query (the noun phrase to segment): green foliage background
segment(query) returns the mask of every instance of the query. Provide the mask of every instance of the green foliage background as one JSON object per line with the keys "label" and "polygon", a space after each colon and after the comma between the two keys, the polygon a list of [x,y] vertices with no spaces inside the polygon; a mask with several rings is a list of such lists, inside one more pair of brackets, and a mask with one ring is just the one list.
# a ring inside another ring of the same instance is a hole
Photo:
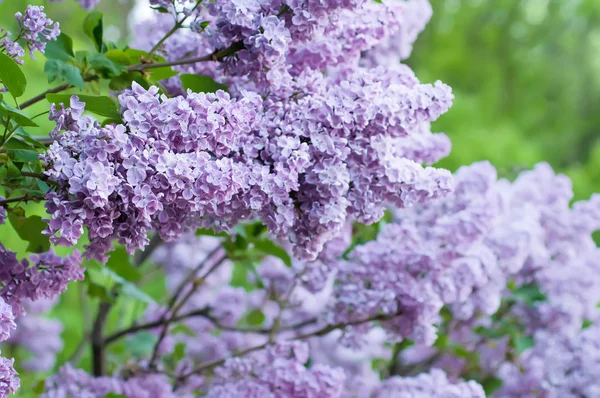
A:
{"label": "green foliage background", "polygon": [[[595,191],[600,191],[600,141],[597,136],[600,125],[600,0],[430,0],[434,9],[434,17],[415,45],[415,50],[408,62],[423,82],[443,81],[453,87],[456,99],[453,108],[433,126],[433,130],[447,132],[453,143],[452,154],[440,164],[452,170],[478,160],[488,159],[498,168],[501,176],[512,178],[521,170],[541,161],[548,161],[555,169],[567,173],[573,180],[576,198],[585,198]],[[87,324],[96,304],[93,299],[86,298],[83,284],[72,285],[52,314],[65,323],[65,349],[59,358],[59,364],[72,357],[86,332],[83,325]],[[75,48],[93,50],[93,44],[81,32],[81,24],[86,14],[73,0],[66,0],[62,3],[35,2],[44,5],[49,16],[61,22],[61,30],[73,37]],[[128,35],[126,15],[133,5],[132,0],[103,0],[98,9],[104,13],[105,28],[120,33],[119,42],[125,43]],[[47,83],[43,70],[44,56],[39,56],[37,61],[26,60],[24,69],[29,82],[24,100],[46,89]],[[16,22],[12,17],[16,11],[24,9],[29,2],[22,0],[9,0],[0,4],[0,26],[15,30]],[[109,326],[127,325],[135,314],[140,312],[145,304],[133,300],[121,304]],[[7,224],[0,227],[0,239],[9,248],[23,255],[26,245]],[[122,361],[132,354],[124,349],[124,344],[144,349],[144,339],[113,346],[109,355]],[[20,396],[32,396],[38,378],[22,373]],[[144,290],[153,295],[161,294],[161,275],[155,275]],[[40,127],[27,130],[33,135],[46,135],[52,125],[39,119]],[[27,207],[28,215],[43,215],[43,206],[34,204]],[[31,108],[31,115],[47,110],[48,103],[43,101]],[[86,347],[79,364],[84,367],[90,365]],[[19,352],[11,353],[2,348],[3,354],[19,357],[26,354]],[[107,91],[103,86],[93,89]]]}

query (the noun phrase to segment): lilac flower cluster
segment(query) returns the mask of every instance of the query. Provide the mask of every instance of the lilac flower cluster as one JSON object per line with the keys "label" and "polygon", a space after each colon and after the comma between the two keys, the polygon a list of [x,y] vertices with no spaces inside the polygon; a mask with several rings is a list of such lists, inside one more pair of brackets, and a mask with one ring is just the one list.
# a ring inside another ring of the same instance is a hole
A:
{"label": "lilac flower cluster", "polygon": [[241,220],[260,217],[273,233],[283,240],[290,239],[298,257],[314,259],[325,243],[336,235],[350,217],[369,224],[381,218],[386,203],[402,207],[445,195],[453,185],[448,171],[422,166],[404,155],[418,152],[423,145],[418,138],[408,138],[419,146],[411,150],[399,144],[404,138],[423,134],[422,124],[434,120],[450,106],[452,95],[446,85],[391,84],[368,71],[355,72],[345,71],[331,78],[336,85],[327,89],[321,75],[311,77],[306,83],[314,86],[314,93],[288,102],[276,101],[273,97],[265,101],[249,91],[235,101],[227,93],[203,94],[188,93],[187,97],[160,98],[155,87],[147,91],[137,85],[120,96],[124,125],[103,127],[83,115],[83,104],[73,98],[71,108],[51,111],[51,118],[57,122],[56,141],[44,157],[51,166],[46,174],[60,185],[59,193],[48,195],[47,210],[52,216],[48,230],[55,244],[75,244],[86,225],[91,236],[87,256],[103,260],[115,237],[131,251],[147,244],[146,233],[155,228],[164,240],[172,240],[191,227],[228,229]]}
{"label": "lilac flower cluster", "polygon": [[534,347],[523,355],[519,362],[515,364],[505,364],[498,372],[504,381],[503,386],[494,396],[498,398],[542,396],[555,397],[592,397],[600,395],[600,330],[598,326],[593,326],[577,332],[574,336],[558,335],[551,332],[541,331],[536,334]]}
{"label": "lilac flower cluster", "polygon": [[80,268],[81,258],[77,250],[71,255],[63,258],[56,255],[53,250],[43,253],[30,255],[29,261],[26,259],[18,260],[15,253],[8,250],[0,243],[0,296],[12,307],[12,311],[18,316],[25,312],[23,305],[24,300],[37,300],[41,298],[51,299],[64,291],[70,281],[84,280],[83,268]]}
{"label": "lilac flower cluster", "polygon": [[128,378],[110,377],[94,377],[79,369],[74,369],[69,363],[60,369],[58,373],[46,379],[45,384],[45,390],[41,397],[45,398],[68,397],[90,397],[97,398],[104,397],[110,394],[120,394],[130,398],[149,398],[154,397],[169,398],[180,397],[187,398],[187,395],[175,394],[172,390],[171,383],[167,377],[161,374],[150,374],[137,377]]}
{"label": "lilac flower cluster", "polygon": [[451,383],[443,372],[438,369],[434,369],[427,373],[422,373],[415,377],[392,377],[384,381],[380,387],[374,393],[373,398],[413,397],[426,398],[442,397],[445,398],[483,398],[486,396],[482,387],[474,381],[455,383]]}
{"label": "lilac flower cluster", "polygon": [[6,344],[15,347],[21,347],[31,354],[31,357],[19,362],[20,367],[25,370],[33,372],[46,372],[50,370],[54,367],[56,360],[56,355],[63,349],[63,343],[61,337],[63,326],[61,322],[54,319],[50,319],[45,316],[48,311],[55,305],[56,299],[39,299],[35,301],[29,300],[23,301],[23,306],[27,314],[16,319],[16,332],[7,340]]}
{"label": "lilac flower cluster", "polygon": [[[487,163],[480,163],[459,170],[456,176],[456,191],[451,197],[396,212],[396,222],[385,226],[376,240],[357,247],[349,256],[351,260],[339,262],[334,295],[327,318],[330,323],[348,322],[366,319],[378,314],[390,315],[393,319],[384,323],[385,327],[392,331],[395,338],[409,338],[419,343],[432,344],[436,337],[434,325],[438,322],[438,314],[443,305],[467,300],[475,289],[485,267],[493,268],[495,264],[491,255],[477,245],[490,228],[497,211],[497,198],[493,190],[496,179],[495,169]],[[368,330],[369,325],[353,328],[354,333],[360,329]],[[493,305],[490,311],[495,311],[497,305]]]}
{"label": "lilac flower cluster", "polygon": [[60,33],[59,22],[53,22],[44,12],[44,6],[38,6],[28,5],[24,15],[20,12],[15,13],[15,18],[19,21],[20,31],[15,40],[9,38],[10,32],[0,30],[0,51],[4,51],[7,55],[13,58],[17,63],[22,64],[23,62],[19,57],[24,56],[24,50],[17,41],[22,38],[25,39],[31,58],[35,60],[34,53],[36,51],[44,53],[47,40],[56,40]]}
{"label": "lilac flower cluster", "polygon": [[[14,394],[20,385],[20,381],[14,368],[14,359],[8,359],[4,357],[0,357],[0,398],[5,398],[9,396],[9,394]],[[15,330],[16,326],[14,319],[14,315],[11,306],[6,303],[1,297],[0,299],[0,341],[6,341],[10,336],[11,332]]]}
{"label": "lilac flower cluster", "polygon": [[309,355],[308,344],[299,342],[282,343],[269,347],[262,352],[242,358],[230,358],[222,367],[215,369],[215,378],[206,396],[213,398],[223,398],[236,396],[251,397],[321,397],[325,398],[341,396],[345,376],[342,370],[328,367],[323,365],[317,365],[307,368],[303,365],[308,361]]}

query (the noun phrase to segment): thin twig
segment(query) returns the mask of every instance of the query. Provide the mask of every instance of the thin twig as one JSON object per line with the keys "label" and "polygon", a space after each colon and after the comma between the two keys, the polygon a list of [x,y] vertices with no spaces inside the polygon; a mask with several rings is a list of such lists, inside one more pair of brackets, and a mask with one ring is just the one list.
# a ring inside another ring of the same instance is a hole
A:
{"label": "thin twig", "polygon": [[[159,63],[143,63],[132,65],[127,68],[127,72],[133,72],[156,68],[175,66],[203,62],[208,62],[212,61],[216,62],[220,62],[226,57],[244,48],[243,42],[235,42],[227,48],[212,52],[212,53],[204,56]],[[21,104],[21,109],[24,109],[44,99],[47,94],[56,93],[69,89],[74,86],[68,84],[64,84],[48,90],[26,101]],[[97,75],[83,79],[87,82],[98,79]]]}
{"label": "thin twig", "polygon": [[[344,328],[350,326],[356,326],[362,324],[371,322],[389,320],[401,314],[399,313],[388,315],[378,315],[361,320],[344,323],[340,323],[329,325],[315,331],[295,336],[287,341],[300,340],[304,340],[313,337],[325,335],[335,330]],[[189,372],[179,376],[177,379],[179,385],[186,379],[195,374],[204,372],[210,370],[223,364],[230,358],[244,356],[255,351],[263,349],[272,344],[271,342],[267,341],[267,342],[257,346],[249,348],[227,357],[204,364],[202,364]]]}
{"label": "thin twig", "polygon": [[[192,287],[179,302],[173,301],[173,306],[169,307],[165,315],[170,312],[171,316],[164,323],[158,339],[154,346],[153,352],[149,363],[148,368],[153,369],[159,354],[160,345],[166,336],[170,325],[176,318],[180,309],[184,306],[187,301],[196,291],[198,287],[204,283],[206,279],[227,257],[224,255],[201,277],[193,280]],[[210,257],[207,257],[203,262],[205,264]]]}
{"label": "thin twig", "polygon": [[28,194],[22,196],[11,198],[0,200],[0,206],[3,206],[7,205],[11,203],[20,202],[26,202],[32,200],[42,200],[45,198],[41,196],[33,196]]}

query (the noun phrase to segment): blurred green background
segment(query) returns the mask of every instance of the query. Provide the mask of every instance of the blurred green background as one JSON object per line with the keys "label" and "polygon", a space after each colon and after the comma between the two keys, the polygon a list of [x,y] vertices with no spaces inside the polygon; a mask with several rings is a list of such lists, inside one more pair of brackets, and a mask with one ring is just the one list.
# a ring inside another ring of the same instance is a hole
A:
{"label": "blurred green background", "polygon": [[[501,176],[512,178],[520,171],[544,160],[573,179],[576,198],[585,198],[595,191],[600,191],[600,142],[598,132],[600,122],[600,0],[430,0],[434,10],[433,18],[415,45],[413,54],[407,62],[423,82],[432,82],[439,79],[452,86],[456,98],[453,108],[433,126],[434,131],[443,131],[449,135],[453,143],[453,153],[440,164],[452,170],[478,160],[488,159],[497,167]],[[95,302],[85,299],[80,283],[71,287],[61,299],[62,303],[52,314],[65,322],[66,350],[59,356],[59,363],[71,358],[85,334],[84,321],[94,310]],[[92,43],[81,33],[81,24],[86,14],[74,0],[64,0],[64,3],[34,2],[45,5],[48,16],[60,22],[62,31],[72,36],[77,50],[92,49]],[[134,4],[133,0],[102,0],[98,9],[105,14],[105,36],[114,41],[126,43],[128,35],[128,15]],[[43,70],[44,56],[39,56],[37,61],[26,60],[25,71],[29,81],[28,90],[23,98],[28,98],[45,90],[47,83]],[[14,31],[16,26],[13,14],[31,2],[20,0],[7,0],[0,4],[0,26]],[[6,246],[22,255],[25,246],[8,225],[0,226],[0,238]],[[19,396],[31,396],[33,386],[40,380],[22,373],[23,388]],[[45,121],[39,128],[27,130],[33,135],[46,135],[52,126]],[[31,115],[47,110],[48,104],[44,101],[31,108]],[[28,214],[43,214],[43,206],[28,206]],[[124,309],[115,312],[113,323],[127,321],[123,314]],[[86,367],[87,349],[82,357],[81,366]],[[111,355],[122,355],[117,346]],[[8,354],[25,355],[19,352]]]}

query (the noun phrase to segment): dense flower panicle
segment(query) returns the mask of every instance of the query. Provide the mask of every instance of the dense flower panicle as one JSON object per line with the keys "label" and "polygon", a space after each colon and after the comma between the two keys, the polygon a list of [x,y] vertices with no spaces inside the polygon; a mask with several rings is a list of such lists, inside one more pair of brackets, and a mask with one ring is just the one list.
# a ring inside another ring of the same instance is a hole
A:
{"label": "dense flower panicle", "polygon": [[51,300],[45,299],[39,299],[35,301],[27,300],[23,304],[26,314],[19,317],[16,322],[16,331],[6,343],[14,347],[18,346],[28,351],[32,357],[19,362],[19,366],[25,370],[35,372],[45,372],[50,370],[54,367],[56,360],[56,355],[63,349],[63,343],[61,337],[63,326],[60,321],[53,319],[48,319],[45,315],[56,304],[56,299]]}
{"label": "dense flower panicle", "polygon": [[74,251],[72,255],[63,258],[56,255],[53,250],[43,253],[30,255],[29,261],[26,259],[18,260],[15,253],[8,250],[0,243],[0,296],[9,304],[16,315],[20,315],[24,313],[23,301],[27,299],[36,301],[41,298],[51,299],[64,291],[70,281],[84,280],[83,268],[80,268],[81,258],[78,251]]}
{"label": "dense flower panicle", "polygon": [[500,369],[499,375],[504,380],[502,388],[493,396],[497,398],[554,397],[594,397],[600,395],[600,330],[597,325],[582,330],[573,336],[567,336],[550,332],[541,331],[536,334],[534,347],[523,355],[518,364],[507,364]]}
{"label": "dense flower panicle", "polygon": [[432,8],[428,0],[406,0],[400,1],[394,0],[390,0],[386,3],[394,6],[396,10],[394,14],[399,19],[395,22],[398,28],[392,35],[386,35],[382,41],[381,41],[365,54],[363,60],[365,64],[391,66],[409,57],[412,51],[412,46],[418,35],[425,27],[432,15]]}
{"label": "dense flower panicle", "polygon": [[450,106],[452,94],[446,85],[393,84],[387,87],[372,73],[363,71],[359,73],[344,72],[344,81],[334,86],[286,103],[270,99],[264,102],[255,94],[246,91],[237,101],[222,91],[212,94],[188,93],[186,97],[159,97],[155,87],[147,91],[137,85],[120,96],[124,124],[103,127],[82,115],[83,105],[74,97],[68,110],[52,110],[51,117],[65,133],[55,135],[56,141],[44,157],[52,165],[46,174],[61,186],[58,193],[48,194],[47,210],[52,216],[48,230],[55,244],[75,244],[86,225],[91,235],[87,256],[104,260],[115,237],[131,251],[147,244],[146,233],[155,228],[164,240],[174,240],[191,227],[229,229],[241,220],[260,218],[276,236],[293,244],[296,256],[314,260],[327,241],[336,236],[347,220],[352,218],[369,223],[381,219],[386,203],[402,207],[445,195],[453,185],[448,171],[423,166],[403,156],[407,151],[404,147],[396,154],[394,147],[400,139],[423,133],[421,124],[434,120]]}
{"label": "dense flower panicle", "polygon": [[238,396],[257,398],[261,397],[296,397],[300,398],[319,397],[325,398],[334,397],[341,397],[345,375],[341,369],[333,368],[323,365],[317,365],[307,368],[303,365],[309,360],[308,344],[299,342],[281,343],[244,358],[230,358],[222,367],[215,369],[215,379],[206,396],[213,398],[224,398]]}
{"label": "dense flower panicle", "polygon": [[[14,359],[11,359],[0,357],[0,398],[6,398],[10,394],[14,394],[20,385],[20,381],[14,368]],[[0,299],[0,341],[4,341],[8,339],[10,335],[16,328],[15,319],[11,306],[6,303],[1,297]]]}
{"label": "dense flower panicle", "polygon": [[496,178],[495,170],[487,162],[460,169],[456,176],[456,192],[448,198],[432,202],[428,205],[417,206],[396,212],[396,222],[385,226],[376,240],[357,247],[349,255],[350,260],[339,263],[333,299],[327,317],[333,323],[361,320],[380,314],[388,315],[394,319],[383,324],[392,332],[394,338],[408,338],[424,344],[432,344],[436,337],[434,324],[438,323],[438,314],[443,305],[467,300],[477,284],[477,270],[469,267],[480,261],[478,243],[490,227],[497,211],[497,199],[493,189]]}
{"label": "dense flower panicle", "polygon": [[130,378],[108,377],[94,377],[80,369],[76,369],[67,363],[54,375],[46,379],[45,384],[45,390],[41,397],[46,398],[79,397],[101,398],[106,396],[110,393],[123,395],[129,398],[148,398],[159,397],[164,398],[179,397],[188,398],[188,395],[173,393],[170,381],[165,375],[159,374],[148,374]]}
{"label": "dense flower panicle", "polygon": [[14,393],[19,389],[20,385],[20,379],[16,376],[18,375],[14,368],[14,359],[8,359],[0,356],[0,398],[5,398]]}
{"label": "dense flower panicle", "polygon": [[450,382],[444,373],[438,369],[434,369],[427,373],[423,373],[413,377],[403,377],[395,376],[385,380],[372,396],[375,398],[394,398],[398,397],[431,398],[485,398],[485,394],[483,389],[480,385],[473,381],[454,383]]}

